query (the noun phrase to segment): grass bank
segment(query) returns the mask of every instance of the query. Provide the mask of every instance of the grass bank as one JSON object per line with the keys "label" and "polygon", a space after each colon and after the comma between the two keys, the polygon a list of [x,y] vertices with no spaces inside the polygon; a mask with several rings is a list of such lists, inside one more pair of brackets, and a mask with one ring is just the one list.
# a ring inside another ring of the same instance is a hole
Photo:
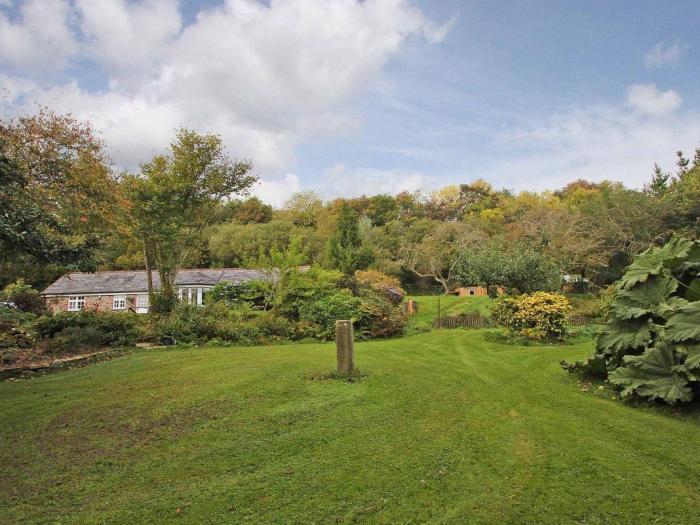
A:
{"label": "grass bank", "polygon": [[277,347],[164,349],[140,352],[105,363],[28,380],[0,383],[0,506],[4,522],[108,523],[318,523],[341,522],[395,523],[695,523],[700,499],[700,424],[696,418],[666,410],[638,409],[579,390],[574,379],[559,369],[558,360],[580,358],[591,351],[591,342],[559,347],[513,347],[485,341],[482,331],[451,330],[356,345],[356,361],[367,375],[355,383],[323,378],[334,365],[334,346],[326,344],[290,345]]}

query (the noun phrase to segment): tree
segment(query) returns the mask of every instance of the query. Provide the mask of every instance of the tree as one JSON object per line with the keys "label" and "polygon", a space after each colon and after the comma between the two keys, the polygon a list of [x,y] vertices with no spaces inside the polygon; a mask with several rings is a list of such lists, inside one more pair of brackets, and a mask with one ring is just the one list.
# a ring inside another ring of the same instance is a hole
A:
{"label": "tree", "polygon": [[651,182],[644,186],[644,191],[658,198],[663,196],[668,189],[671,176],[671,174],[663,171],[659,165],[655,163],[654,166],[654,170]]}
{"label": "tree", "polygon": [[374,226],[383,226],[388,222],[396,218],[398,213],[398,206],[396,200],[392,197],[388,195],[376,195],[369,198],[369,202],[365,211],[366,216],[369,218]]}
{"label": "tree", "polygon": [[359,217],[357,213],[348,203],[343,203],[337,220],[335,233],[326,242],[325,263],[328,268],[338,269],[347,275],[352,275],[356,270],[365,269],[372,261],[372,253],[367,247],[363,246],[359,231]]}
{"label": "tree", "polygon": [[[403,266],[419,277],[430,277],[441,285],[445,294],[449,293],[451,286],[455,283],[454,271],[462,254],[467,250],[476,248],[481,243],[485,242],[487,238],[483,232],[466,223],[432,223],[432,229],[416,241],[408,237],[400,249],[400,258]],[[422,229],[426,223],[415,224],[416,229]]]}
{"label": "tree", "polygon": [[447,186],[431,193],[429,198],[425,205],[426,215],[432,219],[440,221],[457,221],[461,220],[467,210],[468,204],[458,186],[457,185]]}
{"label": "tree", "polygon": [[42,110],[38,114],[0,123],[0,251],[4,266],[11,261],[29,268],[39,265],[59,264],[86,270],[94,269],[96,264],[96,248],[99,240],[120,226],[120,212],[123,202],[102,143],[96,136],[89,124],[64,116]]}
{"label": "tree", "polygon": [[700,238],[700,165],[695,165],[692,169],[688,169],[683,175],[674,178],[668,190],[663,197],[664,211],[663,222],[669,230],[681,233],[691,238]]}
{"label": "tree", "polygon": [[[215,135],[201,135],[192,130],[178,129],[168,155],[157,155],[149,162],[142,165],[140,175],[128,177],[125,183],[132,206],[131,210],[135,234],[141,239],[150,295],[153,300],[151,304],[161,304],[163,310],[169,310],[176,301],[175,280],[178,270],[197,246],[202,232],[211,220],[224,197],[246,192],[257,179],[250,174],[251,164],[246,161],[232,161],[226,155],[220,138]],[[159,299],[155,298],[152,277],[154,268],[158,272],[160,280]]]}
{"label": "tree", "polygon": [[586,275],[591,271],[607,265],[608,257],[603,240],[598,237],[596,230],[592,229],[588,219],[578,211],[565,208],[559,204],[555,205],[543,203],[530,208],[515,224],[511,225],[509,238],[517,240],[520,245],[540,253],[547,258],[562,272]]}
{"label": "tree", "polygon": [[227,202],[216,212],[216,216],[214,220],[218,223],[233,221],[243,224],[257,223],[260,224],[269,222],[273,216],[273,210],[272,206],[264,203],[257,197],[251,197],[244,200],[234,199]]}
{"label": "tree", "polygon": [[306,191],[304,192],[298,192],[292,195],[288,201],[284,204],[283,209],[295,225],[307,227],[313,227],[317,225],[319,215],[323,209],[323,202],[314,191]]}
{"label": "tree", "polygon": [[459,257],[453,271],[453,277],[455,281],[464,286],[470,286],[477,285],[486,287],[495,286],[502,286],[524,293],[531,293],[537,291],[553,291],[558,288],[560,281],[560,273],[550,259],[540,252],[534,250],[525,245],[517,245],[507,244],[501,240],[493,240],[464,251]]}
{"label": "tree", "polygon": [[606,264],[590,270],[591,278],[600,284],[611,282],[620,277],[621,273],[634,256],[666,238],[668,234],[663,218],[662,202],[655,197],[644,192],[625,188],[622,184],[605,181],[594,186],[580,187],[563,195],[563,204],[572,211],[581,215],[584,227],[589,233],[590,237],[600,243],[599,254],[606,259]]}

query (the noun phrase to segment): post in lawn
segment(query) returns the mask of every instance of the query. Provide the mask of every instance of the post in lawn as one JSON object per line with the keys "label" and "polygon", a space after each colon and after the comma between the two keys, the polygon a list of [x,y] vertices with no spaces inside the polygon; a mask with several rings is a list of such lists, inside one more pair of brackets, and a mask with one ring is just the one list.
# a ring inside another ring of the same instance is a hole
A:
{"label": "post in lawn", "polygon": [[353,335],[353,330],[352,321],[348,320],[336,320],[336,336],[337,358],[337,373],[343,375],[352,375],[354,372],[354,358]]}

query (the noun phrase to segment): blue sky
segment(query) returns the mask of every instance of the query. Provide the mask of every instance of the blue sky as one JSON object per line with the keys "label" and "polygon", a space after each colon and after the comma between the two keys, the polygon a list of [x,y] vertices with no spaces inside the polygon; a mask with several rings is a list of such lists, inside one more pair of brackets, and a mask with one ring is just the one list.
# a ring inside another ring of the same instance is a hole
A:
{"label": "blue sky", "polygon": [[597,2],[387,1],[315,0],[202,2],[101,0],[0,0],[0,84],[5,94],[0,100],[4,114],[31,111],[36,102],[91,120],[102,131],[117,165],[131,169],[165,147],[174,127],[181,125],[220,133],[232,155],[251,158],[263,182],[256,192],[264,199],[279,205],[294,191],[314,189],[325,197],[431,189],[483,177],[498,187],[539,190],[558,187],[576,178],[620,180],[638,188],[648,179],[655,161],[670,170],[676,149],[690,150],[700,144],[700,31],[700,5],[696,2]]}

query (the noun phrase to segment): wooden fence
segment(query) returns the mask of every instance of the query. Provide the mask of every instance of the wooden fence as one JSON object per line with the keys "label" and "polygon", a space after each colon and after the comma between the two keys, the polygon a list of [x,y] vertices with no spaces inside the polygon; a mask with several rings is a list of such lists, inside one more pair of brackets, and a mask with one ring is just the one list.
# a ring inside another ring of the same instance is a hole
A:
{"label": "wooden fence", "polygon": [[586,326],[591,324],[595,324],[597,321],[596,319],[590,316],[578,314],[576,315],[571,315],[569,318],[569,324],[573,326]]}
{"label": "wooden fence", "polygon": [[496,326],[490,318],[484,317],[478,314],[465,314],[463,315],[454,315],[435,318],[433,322],[433,327],[438,328],[491,328]]}
{"label": "wooden fence", "polygon": [[[433,319],[433,328],[470,328],[474,329],[481,328],[492,328],[498,326],[490,318],[482,316],[477,313],[473,314],[466,314],[445,316]],[[595,323],[595,319],[591,317],[583,315],[571,315],[568,323],[572,326],[586,326]]]}

